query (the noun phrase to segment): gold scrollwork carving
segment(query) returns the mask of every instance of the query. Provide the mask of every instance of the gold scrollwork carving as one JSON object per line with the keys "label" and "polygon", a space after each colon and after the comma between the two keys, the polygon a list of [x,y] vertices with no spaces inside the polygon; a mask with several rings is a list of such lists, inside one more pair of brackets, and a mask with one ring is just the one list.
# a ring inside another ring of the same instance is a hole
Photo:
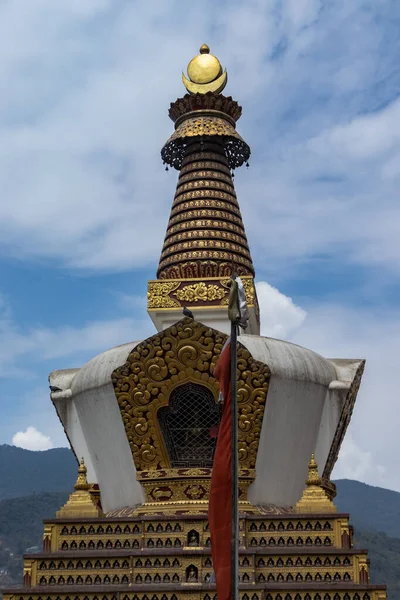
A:
{"label": "gold scrollwork carving", "polygon": [[189,303],[203,302],[219,300],[223,298],[227,295],[227,291],[224,289],[216,285],[208,285],[203,282],[198,282],[200,283],[185,286],[182,288],[177,290],[173,295],[177,297],[181,302],[183,301]]}
{"label": "gold scrollwork carving", "polygon": [[[204,281],[188,280],[180,277],[172,281],[158,280],[149,282],[148,291],[148,310],[172,308],[179,307],[185,304],[207,305],[209,303],[216,303],[222,305],[228,304],[230,279],[225,278],[208,278]],[[256,299],[253,278],[249,276],[244,276],[242,280],[245,290],[249,307],[254,306]]]}
{"label": "gold scrollwork carving", "polygon": [[178,302],[169,296],[170,292],[178,288],[180,284],[179,282],[155,282],[148,282],[148,291],[147,295],[148,299],[148,309],[166,308],[170,308],[179,307],[180,305]]}
{"label": "gold scrollwork carving", "polygon": [[206,117],[189,118],[179,125],[174,133],[168,141],[185,137],[214,136],[229,136],[242,139],[230,122],[225,118],[212,116]]}
{"label": "gold scrollwork carving", "polygon": [[[218,384],[213,374],[214,367],[226,339],[225,335],[193,320],[185,318],[175,325],[139,344],[130,354],[125,364],[113,372],[112,381],[135,464],[138,471],[170,468],[170,461],[157,418],[158,409],[167,405],[170,393],[177,386],[188,381],[196,382],[209,388],[217,401],[219,391]],[[255,465],[270,374],[267,366],[253,359],[248,350],[239,345],[238,354],[239,453],[240,469],[253,469]]]}

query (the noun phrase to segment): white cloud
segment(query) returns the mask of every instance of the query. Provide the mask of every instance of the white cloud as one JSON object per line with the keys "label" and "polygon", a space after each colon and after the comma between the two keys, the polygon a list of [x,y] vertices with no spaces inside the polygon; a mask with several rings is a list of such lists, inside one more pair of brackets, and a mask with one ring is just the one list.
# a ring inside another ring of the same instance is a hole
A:
{"label": "white cloud", "polygon": [[258,282],[256,285],[261,317],[261,334],[270,337],[284,339],[291,335],[302,325],[307,314],[301,307],[295,305],[292,299],[283,294],[266,282]]}
{"label": "white cloud", "polygon": [[15,434],[12,439],[12,445],[28,450],[39,451],[47,450],[53,447],[51,439],[43,434],[34,427],[30,425],[24,432],[20,431]]}
{"label": "white cloud", "polygon": [[400,417],[397,405],[398,387],[396,378],[400,329],[400,311],[387,311],[383,314],[368,307],[353,307],[324,303],[307,303],[307,311],[297,305],[289,298],[265,282],[259,282],[257,286],[263,335],[289,340],[313,350],[328,358],[357,358],[366,359],[366,367],[351,423],[342,447],[334,473],[334,478],[350,478],[400,491],[400,478],[397,467],[397,457],[400,451],[400,443],[397,433],[400,427]]}
{"label": "white cloud", "polygon": [[[143,4],[88,0],[83,9],[78,2],[58,1],[56,11],[52,0],[32,0],[27,9],[26,2],[17,0],[0,5],[0,86],[8,91],[0,100],[0,131],[3,142],[0,152],[0,235],[5,252],[31,259],[45,257],[76,268],[121,269],[153,263],[158,259],[176,181],[176,173],[165,174],[159,159],[159,150],[173,129],[165,113],[170,102],[181,93],[180,72],[205,39],[230,71],[229,93],[245,104],[239,129],[253,146],[251,178],[238,178],[249,236],[255,243],[255,251],[272,256],[277,267],[288,257],[299,260],[327,250],[333,253],[354,230],[354,223],[361,219],[349,259],[360,262],[378,261],[395,270],[400,263],[396,231],[383,232],[397,201],[397,183],[391,174],[382,190],[379,164],[364,166],[369,156],[385,155],[387,173],[395,173],[397,116],[395,109],[385,108],[369,116],[358,117],[366,102],[383,107],[391,98],[374,97],[396,91],[396,53],[381,51],[382,31],[386,2],[376,3],[371,11],[362,10],[362,0],[340,0],[330,8],[318,0],[293,0],[283,3],[267,3],[257,0],[217,7],[210,1],[188,4],[182,12],[180,2]],[[315,178],[338,169],[346,181],[345,190],[331,187],[330,183],[315,185]],[[336,147],[333,157],[320,146],[308,142],[323,137]],[[15,44],[15,39],[24,39],[24,44]],[[265,206],[265,195],[272,200]]]}
{"label": "white cloud", "polygon": [[350,431],[343,442],[340,452],[339,458],[335,466],[332,479],[352,479],[367,483],[373,481],[374,485],[379,485],[383,486],[387,483],[386,478],[387,470],[384,466],[377,464],[372,452],[369,450],[364,450],[358,446]]}
{"label": "white cloud", "polygon": [[319,136],[309,141],[309,146],[330,159],[346,161],[350,159],[359,160],[382,158],[395,147],[399,148],[400,140],[400,132],[398,127],[393,127],[400,117],[400,99],[396,99],[390,104],[379,111],[371,114],[357,116],[348,123],[337,125],[330,129],[319,134]]}
{"label": "white cloud", "polygon": [[396,375],[398,368],[398,354],[400,334],[400,311],[395,309],[375,310],[367,306],[345,306],[338,304],[307,304],[307,316],[302,327],[291,337],[291,341],[311,349],[327,357],[338,358],[357,358],[366,359],[366,366],[352,419],[339,461],[337,477],[341,474],[352,472],[368,483],[400,490],[400,477],[397,466],[397,457],[400,451],[400,441],[398,435],[400,424],[400,414],[398,410],[398,387]]}

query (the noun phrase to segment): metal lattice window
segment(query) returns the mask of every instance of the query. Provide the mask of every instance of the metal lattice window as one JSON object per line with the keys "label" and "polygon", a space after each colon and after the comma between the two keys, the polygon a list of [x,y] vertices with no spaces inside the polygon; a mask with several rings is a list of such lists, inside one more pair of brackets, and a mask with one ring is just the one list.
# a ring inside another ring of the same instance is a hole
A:
{"label": "metal lattice window", "polygon": [[212,431],[219,423],[220,414],[212,392],[203,386],[192,383],[187,383],[175,389],[171,394],[169,400],[169,406],[161,408],[158,412],[158,418],[173,468],[186,467],[212,467],[216,439]]}

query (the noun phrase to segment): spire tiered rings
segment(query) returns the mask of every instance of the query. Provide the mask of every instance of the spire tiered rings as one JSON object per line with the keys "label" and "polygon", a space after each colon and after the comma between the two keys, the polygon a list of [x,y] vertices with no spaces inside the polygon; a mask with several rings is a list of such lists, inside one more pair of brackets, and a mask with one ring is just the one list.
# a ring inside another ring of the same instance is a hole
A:
{"label": "spire tiered rings", "polygon": [[232,98],[221,95],[227,81],[227,74],[205,44],[200,49],[200,54],[191,60],[187,69],[188,77],[183,75],[183,82],[189,93],[170,105],[169,115],[175,125],[175,130],[162,149],[161,154],[164,163],[180,171],[178,182],[157,273],[157,281],[148,282],[148,310],[159,331],[174,322],[184,306],[189,306],[198,320],[227,331],[229,327],[226,312],[229,293],[229,279],[233,273],[240,275],[245,286],[251,315],[250,333],[259,333],[258,309],[254,283],[255,273],[232,177],[232,170],[248,162],[251,149],[236,131],[236,123],[243,109]]}

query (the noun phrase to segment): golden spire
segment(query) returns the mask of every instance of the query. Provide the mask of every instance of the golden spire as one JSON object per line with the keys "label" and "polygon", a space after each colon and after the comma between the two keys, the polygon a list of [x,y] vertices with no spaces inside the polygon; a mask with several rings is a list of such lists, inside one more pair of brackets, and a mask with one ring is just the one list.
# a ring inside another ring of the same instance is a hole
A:
{"label": "golden spire", "polygon": [[313,452],[308,467],[308,477],[306,481],[306,487],[301,498],[295,506],[295,511],[298,513],[325,513],[336,512],[336,508],[322,487],[322,481],[318,473],[318,466]]}
{"label": "golden spire", "polygon": [[308,465],[308,478],[305,483],[309,486],[314,485],[320,486],[322,482],[321,478],[319,477],[318,470],[318,466],[315,460],[315,456],[314,453],[312,453],[310,461]]}
{"label": "golden spire", "polygon": [[90,491],[91,486],[87,480],[87,470],[82,457],[79,467],[77,480],[74,487],[75,491],[70,496],[67,502],[57,513],[57,517],[98,517],[102,516],[102,511],[94,503]]}
{"label": "golden spire", "polygon": [[88,483],[87,478],[87,469],[84,463],[84,459],[82,456],[80,463],[78,471],[78,475],[77,480],[74,486],[74,489],[78,491],[79,490],[89,490],[90,486]]}
{"label": "golden spire", "polygon": [[205,94],[208,92],[220,93],[225,88],[227,81],[227,72],[223,70],[219,60],[214,55],[210,54],[210,48],[204,43],[200,48],[199,54],[191,60],[187,68],[187,72],[189,79],[182,72],[182,79],[185,86],[191,95],[196,93]]}

